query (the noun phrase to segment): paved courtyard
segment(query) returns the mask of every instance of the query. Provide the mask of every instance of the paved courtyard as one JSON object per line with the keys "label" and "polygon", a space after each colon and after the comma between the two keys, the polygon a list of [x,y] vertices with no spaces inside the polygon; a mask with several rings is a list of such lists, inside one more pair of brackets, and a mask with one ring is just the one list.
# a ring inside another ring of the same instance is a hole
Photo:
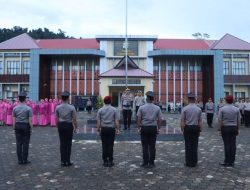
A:
{"label": "paved courtyard", "polygon": [[[35,127],[31,139],[30,156],[31,164],[27,165],[17,165],[15,137],[11,127],[0,127],[0,190],[45,189],[63,189],[67,190],[72,189],[97,190],[105,189],[109,190],[150,189],[176,189],[180,190],[185,189],[250,189],[250,128],[241,128],[240,134],[237,139],[237,153],[235,167],[231,168],[220,167],[218,163],[224,159],[224,153],[222,140],[216,128],[209,129],[204,123],[204,129],[200,136],[199,147],[199,162],[197,167],[193,168],[184,167],[184,144],[182,140],[177,138],[170,141],[166,140],[157,142],[156,168],[150,169],[145,169],[140,167],[142,159],[141,146],[139,142],[135,140],[129,141],[124,140],[116,142],[114,150],[115,166],[112,168],[105,168],[102,166],[101,153],[101,146],[100,139],[91,140],[83,140],[80,138],[75,138],[73,145],[72,158],[75,164],[73,167],[60,167],[59,141],[57,129],[48,127]],[[178,128],[178,115],[171,114],[165,115],[170,126]],[[81,127],[86,124],[85,118],[90,118],[94,115],[83,114],[79,119]]]}

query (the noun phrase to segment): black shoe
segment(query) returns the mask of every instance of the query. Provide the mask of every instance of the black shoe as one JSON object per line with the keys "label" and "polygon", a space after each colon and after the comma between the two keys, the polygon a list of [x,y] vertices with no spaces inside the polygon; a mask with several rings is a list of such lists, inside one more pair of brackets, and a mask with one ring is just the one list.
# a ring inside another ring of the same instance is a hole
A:
{"label": "black shoe", "polygon": [[113,161],[109,161],[111,162],[108,162],[108,167],[113,167],[114,165]]}
{"label": "black shoe", "polygon": [[68,166],[67,165],[66,162],[61,162],[61,166],[64,167]]}
{"label": "black shoe", "polygon": [[23,164],[23,161],[18,161],[18,164],[21,165]]}
{"label": "black shoe", "polygon": [[72,162],[66,162],[66,165],[69,166],[73,166],[75,164]]}
{"label": "black shoe", "polygon": [[234,163],[230,163],[229,162],[228,167],[234,167]]}
{"label": "black shoe", "polygon": [[143,167],[147,167],[149,165],[147,163],[143,163],[139,166]]}
{"label": "black shoe", "polygon": [[108,167],[108,162],[106,160],[103,164],[104,167]]}
{"label": "black shoe", "polygon": [[23,161],[23,164],[30,164],[32,162],[28,160],[27,161]]}
{"label": "black shoe", "polygon": [[185,162],[184,166],[189,167],[195,167],[196,165],[197,164],[194,165],[190,164],[186,164]]}
{"label": "black shoe", "polygon": [[123,128],[123,130],[127,130],[127,128]]}
{"label": "black shoe", "polygon": [[149,168],[154,168],[155,166],[154,162],[153,164],[149,164],[148,167]]}
{"label": "black shoe", "polygon": [[224,166],[229,166],[229,164],[224,162],[220,162],[222,163],[219,163],[219,165]]}

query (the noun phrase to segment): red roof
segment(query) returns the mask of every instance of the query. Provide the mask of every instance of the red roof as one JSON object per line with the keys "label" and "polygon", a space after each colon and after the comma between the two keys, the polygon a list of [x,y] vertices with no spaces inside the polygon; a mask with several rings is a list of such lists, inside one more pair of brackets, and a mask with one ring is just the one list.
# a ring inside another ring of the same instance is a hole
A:
{"label": "red roof", "polygon": [[99,43],[95,40],[97,39],[39,39],[41,40],[36,40],[36,41],[40,48],[49,49],[99,49]]}
{"label": "red roof", "polygon": [[207,50],[209,49],[209,45],[203,40],[199,39],[158,39],[154,44],[154,49],[159,49],[176,50]]}
{"label": "red roof", "polygon": [[1,43],[0,44],[0,49],[8,50],[17,49],[21,50],[26,49],[35,49],[39,48],[35,41],[29,35],[25,33],[22,34],[15,37],[5,41]]}

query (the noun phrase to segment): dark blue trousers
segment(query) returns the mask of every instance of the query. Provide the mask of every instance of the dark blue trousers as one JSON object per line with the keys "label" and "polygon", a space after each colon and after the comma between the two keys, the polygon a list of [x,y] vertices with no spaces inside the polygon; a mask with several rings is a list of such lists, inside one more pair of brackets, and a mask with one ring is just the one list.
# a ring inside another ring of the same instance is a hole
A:
{"label": "dark blue trousers", "polygon": [[184,129],[185,148],[185,155],[186,165],[192,167],[196,166],[198,159],[198,140],[200,131],[199,130],[198,126],[194,125],[186,125]]}
{"label": "dark blue trousers", "polygon": [[15,129],[16,141],[17,153],[18,161],[21,162],[26,162],[28,158],[29,145],[31,132],[30,127],[31,126],[27,123],[19,123],[19,122],[15,124]]}

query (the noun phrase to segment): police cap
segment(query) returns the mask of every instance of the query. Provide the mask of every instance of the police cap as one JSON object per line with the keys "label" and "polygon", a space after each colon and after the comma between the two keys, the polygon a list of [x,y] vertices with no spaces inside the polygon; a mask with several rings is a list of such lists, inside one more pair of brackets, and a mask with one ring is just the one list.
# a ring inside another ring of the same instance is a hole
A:
{"label": "police cap", "polygon": [[17,96],[22,97],[26,97],[27,96],[26,92],[19,92],[21,93]]}
{"label": "police cap", "polygon": [[189,99],[195,99],[195,94],[192,93],[188,93],[187,96]]}
{"label": "police cap", "polygon": [[61,96],[63,97],[67,97],[71,94],[69,92],[65,91],[61,93]]}
{"label": "police cap", "polygon": [[146,94],[146,96],[151,97],[153,98],[154,96],[154,92],[150,91],[149,90]]}

